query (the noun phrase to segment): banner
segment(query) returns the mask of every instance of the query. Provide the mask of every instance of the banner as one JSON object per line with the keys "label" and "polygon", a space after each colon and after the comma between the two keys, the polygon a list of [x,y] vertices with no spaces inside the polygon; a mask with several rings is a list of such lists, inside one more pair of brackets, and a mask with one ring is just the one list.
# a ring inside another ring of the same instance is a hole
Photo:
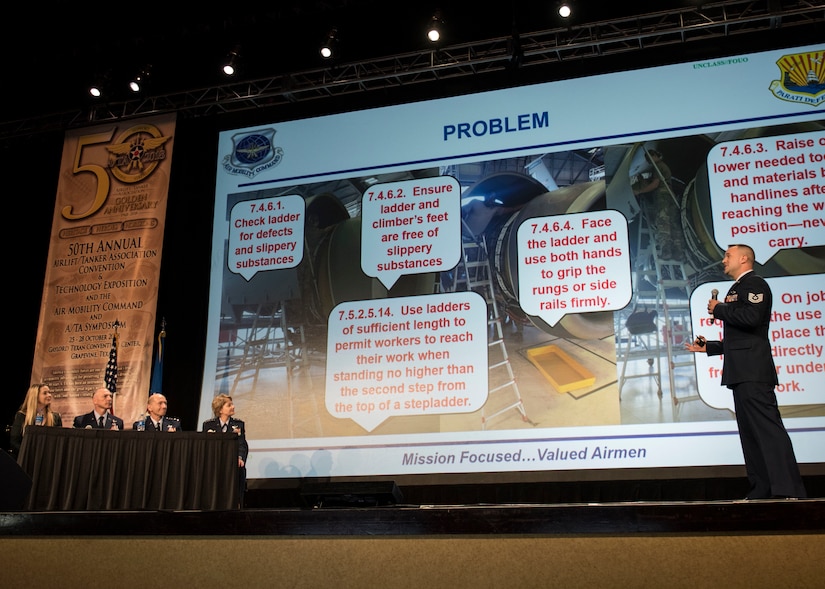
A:
{"label": "banner", "polygon": [[71,424],[72,417],[92,410],[91,397],[97,388],[109,386],[113,361],[117,371],[114,413],[129,423],[145,406],[149,388],[158,288],[175,123],[175,114],[70,131],[66,134],[59,178],[31,379],[48,384],[54,396],[52,408],[64,415],[63,424]]}

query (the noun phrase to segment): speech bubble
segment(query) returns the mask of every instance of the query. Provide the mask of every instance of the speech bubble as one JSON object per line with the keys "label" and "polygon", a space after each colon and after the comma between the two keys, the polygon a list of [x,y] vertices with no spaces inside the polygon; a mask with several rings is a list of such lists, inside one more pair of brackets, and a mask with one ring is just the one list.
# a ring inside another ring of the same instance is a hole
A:
{"label": "speech bubble", "polygon": [[517,235],[518,253],[519,297],[521,306],[527,313],[541,318],[552,327],[568,313],[582,313],[622,309],[629,303],[632,291],[627,222],[622,214],[614,210],[605,210],[528,219],[520,224]]}
{"label": "speech bubble", "polygon": [[273,270],[295,267],[303,257],[305,200],[297,194],[277,197],[239,202],[232,207],[230,218],[228,253],[228,267],[231,272],[242,275],[248,282],[259,271]]}
{"label": "speech bubble", "polygon": [[[772,315],[769,334],[779,381],[776,392],[778,404],[782,406],[816,404],[825,403],[825,390],[821,383],[825,369],[825,357],[823,353],[825,341],[825,290],[821,285],[825,284],[825,274],[814,275],[767,278],[773,297]],[[714,408],[734,410],[731,391],[720,383],[724,357],[695,353],[697,390],[704,403]],[[692,292],[690,300],[691,322],[694,337],[701,335],[710,341],[722,339],[723,323],[707,314],[707,304],[713,288],[719,290],[719,299],[723,300],[732,282],[713,282],[700,285]]]}
{"label": "speech bubble", "polygon": [[746,243],[753,248],[758,261],[763,264],[780,249],[819,246],[825,244],[825,130],[771,137],[764,137],[721,143],[712,148],[707,157],[708,174],[714,236],[717,244],[724,250],[731,244]]}
{"label": "speech bubble", "polygon": [[327,409],[332,416],[351,419],[370,432],[390,416],[465,413],[477,410],[485,403],[488,394],[487,303],[479,294],[472,292],[342,302],[331,311],[329,321],[325,399]]}
{"label": "speech bubble", "polygon": [[376,184],[364,192],[362,199],[362,245],[361,268],[366,275],[377,278],[388,290],[401,275],[445,271],[455,267],[460,258],[461,234],[460,184],[453,176],[439,176],[391,183]]}

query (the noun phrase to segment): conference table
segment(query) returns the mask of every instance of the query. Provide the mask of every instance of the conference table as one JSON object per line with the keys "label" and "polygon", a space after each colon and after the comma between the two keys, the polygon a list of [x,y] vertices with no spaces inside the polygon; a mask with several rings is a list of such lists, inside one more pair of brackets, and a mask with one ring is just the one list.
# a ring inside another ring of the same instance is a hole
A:
{"label": "conference table", "polygon": [[30,511],[59,510],[225,510],[239,508],[238,470],[238,436],[232,433],[210,432],[183,432],[127,431],[28,426],[23,437],[17,463],[33,481],[25,508]]}

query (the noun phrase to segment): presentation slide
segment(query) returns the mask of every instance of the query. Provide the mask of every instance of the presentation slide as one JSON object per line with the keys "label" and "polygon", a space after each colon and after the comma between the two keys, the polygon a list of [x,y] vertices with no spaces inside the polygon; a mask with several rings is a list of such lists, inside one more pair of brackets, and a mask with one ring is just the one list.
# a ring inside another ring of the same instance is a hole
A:
{"label": "presentation slide", "polygon": [[725,466],[743,464],[730,390],[720,384],[722,357],[688,353],[684,345],[698,336],[720,340],[723,326],[707,314],[707,302],[716,290],[723,295],[734,281],[722,272],[721,259],[729,244],[746,243],[756,251],[757,269],[774,291],[771,337],[779,380],[777,397],[800,463],[825,464],[825,387],[820,386],[825,367],[825,47],[800,47],[521,87],[224,131],[219,136],[207,339],[199,422],[210,418],[213,396],[228,393],[247,427],[249,479],[273,479]]}

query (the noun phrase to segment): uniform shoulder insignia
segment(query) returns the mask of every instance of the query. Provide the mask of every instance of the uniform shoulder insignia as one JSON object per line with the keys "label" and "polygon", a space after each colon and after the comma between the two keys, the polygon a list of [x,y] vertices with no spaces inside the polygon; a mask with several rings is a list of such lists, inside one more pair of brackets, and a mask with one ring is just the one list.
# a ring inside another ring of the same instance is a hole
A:
{"label": "uniform shoulder insignia", "polygon": [[757,304],[762,303],[764,299],[764,294],[762,293],[749,293],[748,296],[748,301],[752,303]]}

